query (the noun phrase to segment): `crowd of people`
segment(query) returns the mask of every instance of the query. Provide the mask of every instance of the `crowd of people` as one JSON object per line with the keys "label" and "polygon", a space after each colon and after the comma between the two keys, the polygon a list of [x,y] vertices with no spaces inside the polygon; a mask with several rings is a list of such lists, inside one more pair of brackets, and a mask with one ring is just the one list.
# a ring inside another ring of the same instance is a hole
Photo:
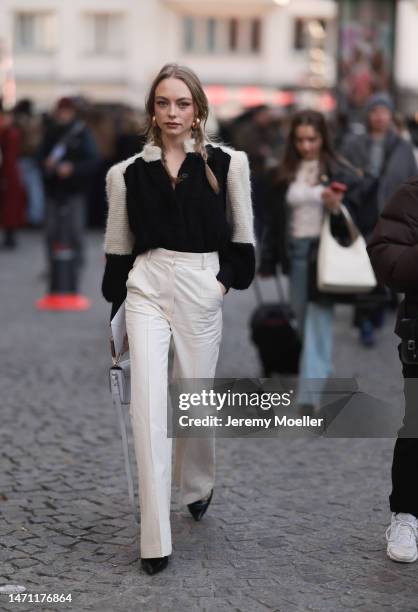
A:
{"label": "crowd of people", "polygon": [[[417,159],[411,134],[386,91],[370,96],[365,109],[363,133],[359,133],[358,122],[351,131],[349,122],[337,114],[334,120],[311,110],[287,114],[281,110],[260,105],[229,121],[217,124],[215,137],[239,150],[246,151],[250,164],[254,226],[258,244],[259,274],[264,277],[279,272],[289,275],[291,300],[301,336],[305,339],[301,360],[301,370],[307,378],[328,376],[332,370],[333,303],[315,292],[312,261],[315,257],[324,210],[331,210],[335,229],[339,205],[344,200],[365,238],[369,238],[385,202],[404,181],[417,172]],[[17,247],[19,227],[44,228],[48,251],[55,236],[62,203],[67,205],[78,263],[82,264],[85,226],[104,227],[107,211],[104,176],[112,165],[140,151],[145,143],[142,115],[130,108],[105,105],[91,105],[84,99],[65,97],[57,101],[51,114],[35,114],[32,100],[20,100],[12,111],[0,111],[0,227],[3,231],[2,248],[11,249]],[[359,339],[365,347],[376,343],[376,329],[382,326],[388,305],[397,306],[396,292],[389,295],[380,285],[368,300],[353,308],[353,322],[359,329]],[[329,186],[336,181],[344,184],[348,189],[344,194],[333,191]]]}
{"label": "crowd of people", "polygon": [[0,227],[3,232],[2,248],[11,249],[18,247],[19,228],[45,228],[48,241],[53,233],[59,204],[66,202],[74,209],[75,237],[81,252],[82,238],[85,226],[104,227],[107,207],[105,195],[104,180],[107,170],[112,164],[133,154],[141,148],[144,141],[140,134],[140,114],[127,107],[110,105],[91,105],[81,98],[63,97],[58,100],[50,113],[36,114],[32,100],[26,99],[19,101],[13,109],[5,111],[0,104]]}
{"label": "crowd of people", "polygon": [[[369,99],[366,109],[366,123],[364,134],[348,133],[340,142],[338,152],[333,144],[328,126],[322,114],[315,111],[300,111],[293,116],[280,160],[264,176],[263,207],[259,272],[260,276],[271,276],[281,271],[290,277],[290,300],[294,310],[303,344],[300,365],[300,379],[326,379],[332,374],[333,315],[335,303],[344,302],[343,296],[331,296],[317,291],[315,262],[325,210],[330,211],[335,235],[344,230],[340,208],[342,202],[347,207],[361,232],[368,239],[386,202],[402,183],[417,173],[417,162],[412,142],[397,130],[393,120],[394,106],[388,93],[376,93]],[[398,302],[395,291],[392,296],[383,285],[378,285],[366,299],[362,295],[357,304],[354,296],[354,323],[359,329],[359,340],[368,348],[376,343],[375,329],[383,324],[385,309]],[[300,396],[300,403],[313,407],[309,398]],[[332,189],[335,183],[344,185],[345,192]]]}
{"label": "crowd of people", "polygon": [[[48,203],[52,191],[65,197],[67,193],[83,192],[86,223],[91,227],[104,227],[107,206],[103,179],[111,165],[140,151],[145,142],[143,113],[125,106],[88,103],[84,98],[64,97],[57,101],[50,113],[36,114],[32,100],[22,99],[12,110],[4,111],[0,102],[0,183],[1,187],[0,226],[4,233],[2,247],[13,248],[17,245],[18,229],[25,226],[39,228],[47,225],[47,210],[52,210]],[[379,183],[377,197],[380,207],[392,189],[413,172],[415,163],[411,133],[416,138],[416,132],[408,129],[407,123],[396,110],[388,94],[380,94],[368,103],[363,135],[351,132],[347,118],[338,115],[328,121],[329,140],[333,147],[366,176],[365,182],[371,190]],[[291,121],[292,113],[262,105],[246,111],[241,115],[231,120],[219,122],[212,116],[210,135],[247,153],[250,161],[255,230],[260,245],[264,227],[264,218],[268,213],[270,170],[276,167],[284,152]],[[49,157],[54,148],[65,134],[71,150],[64,154],[63,163],[78,158],[74,176],[59,176],[63,167],[52,176]],[[372,316],[364,326],[364,336],[371,335],[369,331]],[[369,219],[363,224],[367,235],[367,224],[373,220]]]}
{"label": "crowd of people", "polygon": [[[229,121],[216,124],[216,138],[246,152],[250,164],[255,233],[257,238],[260,276],[266,276],[281,272],[289,275],[291,299],[301,337],[305,338],[301,370],[309,377],[322,377],[332,372],[332,346],[333,304],[314,292],[311,261],[315,257],[324,209],[332,210],[333,225],[337,224],[336,213],[342,200],[349,208],[364,236],[369,238],[385,202],[404,181],[417,172],[417,159],[411,134],[387,92],[372,95],[366,104],[363,134],[359,132],[359,124],[351,131],[348,120],[338,115],[333,121],[314,111],[284,114],[283,110],[262,106],[256,107]],[[106,216],[105,174],[113,164],[139,152],[145,143],[142,115],[130,108],[105,105],[91,105],[84,99],[65,97],[58,100],[50,114],[36,114],[31,99],[20,100],[12,111],[0,111],[0,227],[3,231],[2,248],[11,249],[17,247],[19,227],[44,228],[47,245],[51,245],[57,230],[58,215],[63,203],[67,205],[78,262],[83,263],[83,239],[85,226],[104,227]],[[359,338],[364,346],[374,346],[376,339],[376,329],[382,326],[387,305],[397,305],[396,292],[389,295],[379,286],[369,301],[363,301],[354,308],[353,322],[359,329]],[[337,180],[348,187],[345,194],[334,192],[329,186]]]}

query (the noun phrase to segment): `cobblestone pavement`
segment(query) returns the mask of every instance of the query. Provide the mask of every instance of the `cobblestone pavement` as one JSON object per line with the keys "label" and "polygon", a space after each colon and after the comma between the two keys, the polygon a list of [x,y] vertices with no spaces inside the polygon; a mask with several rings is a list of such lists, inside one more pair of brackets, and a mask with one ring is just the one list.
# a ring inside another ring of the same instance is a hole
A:
{"label": "cobblestone pavement", "polygon": [[[100,234],[90,235],[88,262],[82,289],[94,301],[90,311],[80,314],[44,313],[36,311],[33,304],[43,291],[43,247],[38,235],[27,232],[17,253],[0,253],[1,313],[1,359],[0,585],[23,585],[28,593],[72,594],[72,603],[29,604],[9,603],[8,595],[0,593],[0,610],[99,610],[103,612],[211,610],[300,612],[304,611],[339,612],[354,609],[369,612],[418,610],[418,564],[396,564],[386,559],[384,532],[389,520],[387,497],[390,485],[391,439],[221,439],[218,443],[218,476],[212,507],[201,523],[195,523],[174,496],[172,522],[175,549],[168,570],[152,578],[142,573],[138,559],[138,533],[130,512],[118,425],[107,387],[108,348],[107,341],[108,306],[100,297],[99,286],[103,262]],[[391,323],[381,335],[378,349],[362,350],[349,323],[349,310],[339,307],[336,352],[337,375],[358,376],[373,393],[379,391],[394,404],[400,402],[401,381]],[[255,302],[252,289],[246,292],[230,292],[225,301],[223,346],[219,366],[219,376],[258,376],[257,356],[249,343],[247,321]]]}

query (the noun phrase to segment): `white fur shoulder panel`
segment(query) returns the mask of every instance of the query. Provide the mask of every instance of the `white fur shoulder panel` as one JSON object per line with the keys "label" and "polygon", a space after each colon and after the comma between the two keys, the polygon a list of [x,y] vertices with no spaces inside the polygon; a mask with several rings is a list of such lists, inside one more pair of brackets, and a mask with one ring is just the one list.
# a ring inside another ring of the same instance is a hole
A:
{"label": "white fur shoulder panel", "polygon": [[[162,150],[159,146],[152,143],[147,143],[144,147],[142,152],[140,155],[144,160],[146,162],[151,162],[159,160],[162,158]],[[196,140],[192,138],[184,140],[183,146],[185,153],[194,153],[195,149]]]}
{"label": "white fur shoulder panel", "polygon": [[134,237],[129,226],[126,202],[126,187],[124,179],[124,172],[128,166],[144,154],[140,153],[116,164],[110,168],[106,176],[106,192],[108,204],[108,212],[104,243],[104,249],[106,253],[120,255],[131,255],[134,243]]}
{"label": "white fur shoulder panel", "polygon": [[242,151],[237,151],[225,145],[220,145],[221,149],[231,157],[227,180],[227,187],[228,219],[232,226],[232,242],[247,243],[255,245],[253,210],[252,206],[249,162],[246,153]]}

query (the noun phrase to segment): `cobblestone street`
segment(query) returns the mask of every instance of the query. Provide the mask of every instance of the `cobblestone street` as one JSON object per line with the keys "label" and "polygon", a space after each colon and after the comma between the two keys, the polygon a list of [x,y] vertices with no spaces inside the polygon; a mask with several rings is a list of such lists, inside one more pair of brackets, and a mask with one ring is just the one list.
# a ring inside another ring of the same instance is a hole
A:
{"label": "cobblestone street", "polygon": [[[100,233],[91,233],[82,290],[94,302],[86,313],[38,313],[33,304],[45,292],[43,243],[37,233],[22,234],[18,251],[0,254],[1,312],[1,365],[0,585],[23,585],[28,593],[72,594],[72,603],[9,603],[9,595],[0,592],[0,610],[98,610],[102,612],[219,611],[339,612],[353,610],[369,612],[418,610],[418,564],[396,564],[387,559],[385,534],[390,518],[388,503],[393,439],[306,438],[292,439],[219,439],[217,449],[217,482],[211,507],[201,523],[195,523],[174,492],[172,520],[174,551],[168,569],[150,578],[140,569],[138,536],[128,499],[119,426],[108,389],[107,372],[110,360],[107,329],[110,307],[101,297],[100,286],[103,263]],[[337,377],[357,377],[367,391],[399,406],[402,383],[391,316],[375,349],[362,349],[350,324],[350,310],[339,306],[335,356]],[[229,292],[224,301],[224,336],[218,371],[220,377],[260,376],[257,355],[249,340],[248,319],[256,304],[252,288],[245,292]],[[272,287],[266,282],[266,293],[272,297]]]}

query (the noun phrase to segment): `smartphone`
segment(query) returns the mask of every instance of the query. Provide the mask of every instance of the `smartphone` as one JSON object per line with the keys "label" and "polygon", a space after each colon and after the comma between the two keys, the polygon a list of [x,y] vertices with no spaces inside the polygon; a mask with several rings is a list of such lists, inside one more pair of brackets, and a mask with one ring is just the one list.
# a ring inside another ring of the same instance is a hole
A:
{"label": "smartphone", "polygon": [[336,192],[343,193],[347,191],[347,186],[344,184],[336,181],[332,181],[334,182],[331,182],[330,187],[332,190]]}

